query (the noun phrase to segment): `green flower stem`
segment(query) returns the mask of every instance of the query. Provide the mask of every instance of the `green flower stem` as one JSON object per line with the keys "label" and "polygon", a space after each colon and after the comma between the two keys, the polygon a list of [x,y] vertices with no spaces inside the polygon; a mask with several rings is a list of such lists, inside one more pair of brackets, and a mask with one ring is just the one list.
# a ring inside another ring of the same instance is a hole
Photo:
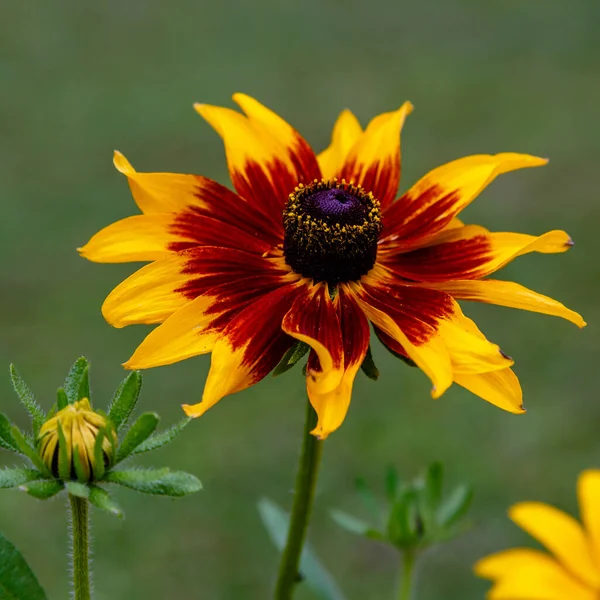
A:
{"label": "green flower stem", "polygon": [[88,507],[88,500],[69,494],[69,498],[71,510],[71,526],[70,530],[72,554],[73,596],[75,600],[90,600],[91,596],[90,591],[89,554],[89,530]]}
{"label": "green flower stem", "polygon": [[412,587],[415,562],[416,557],[414,550],[407,549],[402,552],[402,578],[401,582],[399,600],[410,600]]}
{"label": "green flower stem", "polygon": [[296,480],[294,497],[286,545],[282,555],[274,596],[275,600],[288,600],[292,598],[295,585],[299,580],[298,568],[310,518],[323,443],[310,433],[317,423],[317,415],[308,401],[307,408],[302,449]]}

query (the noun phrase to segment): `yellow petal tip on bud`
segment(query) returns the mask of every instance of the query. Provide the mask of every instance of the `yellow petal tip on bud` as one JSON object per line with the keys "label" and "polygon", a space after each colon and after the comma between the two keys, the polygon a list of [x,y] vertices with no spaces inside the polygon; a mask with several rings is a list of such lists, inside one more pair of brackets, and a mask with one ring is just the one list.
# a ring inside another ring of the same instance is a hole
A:
{"label": "yellow petal tip on bud", "polygon": [[37,440],[38,449],[45,464],[56,478],[87,482],[95,480],[98,470],[96,459],[95,446],[100,430],[104,431],[104,438],[102,442],[102,471],[114,463],[114,451],[117,441],[115,429],[105,416],[92,409],[89,399],[83,398],[77,402],[70,404],[49,418],[40,429]]}

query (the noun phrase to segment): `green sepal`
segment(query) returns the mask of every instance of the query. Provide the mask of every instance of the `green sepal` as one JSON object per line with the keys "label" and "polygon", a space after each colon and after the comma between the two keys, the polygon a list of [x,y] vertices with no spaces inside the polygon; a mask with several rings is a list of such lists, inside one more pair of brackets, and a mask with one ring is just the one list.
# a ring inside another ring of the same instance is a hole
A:
{"label": "green sepal", "polygon": [[279,363],[272,372],[273,376],[278,376],[286,372],[295,366],[297,362],[301,360],[306,355],[310,349],[310,346],[303,341],[297,340],[287,351]]}
{"label": "green sepal", "polygon": [[89,379],[89,363],[84,370],[81,376],[78,389],[77,398],[79,400],[86,398],[91,401],[91,395]]}
{"label": "green sepal", "polygon": [[399,486],[399,479],[398,474],[396,469],[393,465],[389,465],[386,470],[385,481],[386,492],[389,503],[392,504],[394,503],[396,499]]}
{"label": "green sepal", "polygon": [[19,374],[13,363],[9,365],[10,375],[14,390],[22,403],[32,418],[32,425],[34,437],[37,437],[40,428],[46,419],[46,415],[36,400],[33,393]]}
{"label": "green sepal", "polygon": [[202,484],[195,476],[181,471],[172,471],[168,468],[161,469],[137,469],[110,471],[105,476],[105,481],[121,485],[142,493],[175,497],[179,497],[202,490]]}
{"label": "green sepal", "polygon": [[67,395],[64,388],[60,387],[57,391],[57,409],[58,411],[62,410],[67,407],[69,403]]}
{"label": "green sepal", "polygon": [[361,365],[361,369],[365,375],[373,381],[377,381],[380,375],[378,368],[376,366],[372,355],[371,346],[369,345],[364,359]]}
{"label": "green sepal", "polygon": [[439,525],[444,528],[449,528],[458,522],[469,510],[473,497],[473,491],[471,487],[467,485],[458,485],[448,497],[439,507],[436,517]]}
{"label": "green sepal", "polygon": [[[88,371],[89,367],[88,362],[84,357],[79,357],[72,366],[64,382],[64,388],[69,404],[73,404],[82,398],[79,396],[81,387],[85,388],[84,380],[88,378]],[[89,383],[88,385],[88,395],[89,393]]]}
{"label": "green sepal", "polygon": [[64,489],[64,485],[62,481],[51,479],[28,482],[18,488],[26,492],[33,497],[37,499],[44,500],[56,495]]}
{"label": "green sepal", "polygon": [[89,487],[89,499],[90,503],[98,508],[107,512],[119,518],[123,517],[123,512],[119,505],[114,501],[107,491],[97,486],[93,485]]}
{"label": "green sepal", "polygon": [[134,422],[127,432],[118,448],[115,463],[116,464],[128,457],[138,446],[149,438],[153,434],[157,427],[159,422],[159,416],[154,413],[144,413]]}
{"label": "green sepal", "polygon": [[108,417],[114,425],[117,431],[126,425],[138,401],[142,383],[142,377],[140,371],[133,371],[128,376],[120,385],[116,391],[108,409]]}
{"label": "green sepal", "polygon": [[418,509],[418,495],[416,490],[412,487],[407,486],[401,490],[396,501],[392,507],[389,517],[387,535],[390,541],[400,548],[414,547],[418,544],[423,535],[423,529],[421,520]]}
{"label": "green sepal", "polygon": [[426,489],[427,500],[431,507],[436,508],[438,507],[441,501],[442,497],[443,473],[443,465],[439,462],[434,462],[428,468],[425,479],[425,491]]}
{"label": "green sepal", "polygon": [[177,423],[166,430],[162,432],[153,434],[145,441],[135,448],[132,454],[139,454],[157,449],[171,442],[187,425],[192,419],[189,417],[185,417]]}
{"label": "green sepal", "polygon": [[90,488],[83,483],[74,481],[65,481],[64,484],[66,489],[69,494],[75,496],[86,499],[90,497]]}
{"label": "green sepal", "polygon": [[7,450],[22,454],[22,453],[12,434],[12,425],[8,418],[2,413],[0,413],[0,447],[1,447]]}
{"label": "green sepal", "polygon": [[0,470],[0,489],[6,489],[20,486],[25,483],[45,478],[39,471],[33,469],[21,468],[5,468]]}
{"label": "green sepal", "polygon": [[3,600],[46,600],[47,596],[42,588],[33,572],[22,555],[13,544],[0,533],[0,598]]}
{"label": "green sepal", "polygon": [[[299,574],[316,595],[325,600],[345,600],[345,596],[332,576],[320,561],[309,543],[305,543],[300,559]],[[258,503],[258,508],[261,519],[273,543],[279,550],[283,551],[287,538],[289,526],[289,517],[275,502],[263,497]]]}
{"label": "green sepal", "polygon": [[106,432],[105,428],[99,428],[94,445],[94,457],[93,480],[101,480],[104,476],[105,472],[105,468],[103,447],[103,443],[106,436]]}
{"label": "green sepal", "polygon": [[20,430],[15,425],[11,429],[12,435],[19,449],[45,477],[51,477],[51,474],[49,470],[46,466],[41,457],[34,447],[28,442]]}
{"label": "green sepal", "polygon": [[88,477],[83,464],[78,450],[78,445],[75,445],[72,450],[72,460],[73,466],[78,482],[84,484],[89,480],[92,475],[91,471]]}
{"label": "green sepal", "polygon": [[409,366],[413,367],[417,366],[415,362],[411,359],[403,355],[396,352],[388,347],[379,335],[377,330],[375,327],[375,333],[377,337],[382,344],[390,354],[401,360]]}
{"label": "green sepal", "polygon": [[71,466],[69,458],[66,440],[60,420],[57,420],[58,448],[59,453],[58,456],[58,463],[59,477],[64,481],[71,480]]}

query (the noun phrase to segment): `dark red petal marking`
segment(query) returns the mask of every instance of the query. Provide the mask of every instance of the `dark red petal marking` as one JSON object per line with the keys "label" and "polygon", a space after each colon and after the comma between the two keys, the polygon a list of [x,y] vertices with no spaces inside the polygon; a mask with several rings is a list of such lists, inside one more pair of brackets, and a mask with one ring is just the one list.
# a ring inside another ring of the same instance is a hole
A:
{"label": "dark red petal marking", "polygon": [[400,247],[411,248],[420,239],[444,228],[459,211],[454,209],[460,199],[460,194],[455,190],[449,190],[437,185],[433,185],[418,195],[410,190],[389,206],[384,215],[384,232],[383,242],[390,237]]}
{"label": "dark red petal marking", "polygon": [[336,304],[337,308],[343,342],[344,356],[344,366],[345,370],[354,365],[363,361],[369,345],[370,339],[370,333],[368,320],[354,299],[350,295],[340,288]]}
{"label": "dark red petal marking", "polygon": [[372,192],[375,197],[380,203],[383,211],[387,208],[396,196],[398,189],[400,178],[400,159],[399,154],[393,159],[388,159],[371,164],[361,178],[361,166],[359,161],[355,159],[349,159],[344,165],[341,171],[340,177],[362,186],[366,192]]}
{"label": "dark red petal marking", "polygon": [[492,256],[492,248],[489,238],[484,234],[477,234],[472,237],[427,247],[404,253],[381,253],[380,262],[402,277],[416,281],[445,281],[459,279],[477,279],[485,274],[485,267]]}
{"label": "dark red petal marking", "polygon": [[439,291],[413,286],[408,286],[400,284],[384,284],[372,285],[363,283],[361,295],[365,302],[386,314],[393,319],[412,344],[417,346],[422,345],[435,335],[439,322],[453,314],[453,300],[449,295]]}

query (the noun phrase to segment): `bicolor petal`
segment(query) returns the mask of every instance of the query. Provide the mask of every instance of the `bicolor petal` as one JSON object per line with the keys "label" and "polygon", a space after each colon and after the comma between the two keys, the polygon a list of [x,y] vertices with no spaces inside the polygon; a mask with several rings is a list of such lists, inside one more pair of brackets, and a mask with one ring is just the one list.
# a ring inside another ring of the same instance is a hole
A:
{"label": "bicolor petal", "polygon": [[401,161],[400,144],[400,136],[404,121],[413,109],[411,102],[405,102],[397,111],[381,114],[371,120],[362,134],[348,151],[344,164],[339,172],[338,178],[361,185],[367,192],[372,192],[381,204],[382,210],[386,209],[396,196],[400,180]]}
{"label": "bicolor petal", "polygon": [[318,156],[318,160],[321,171],[324,178],[330,179],[338,175],[341,171],[349,151],[360,137],[363,131],[357,118],[350,110],[346,109],[339,116],[334,126],[330,145],[322,152]]}
{"label": "bicolor petal", "polygon": [[416,183],[411,189],[389,207],[385,215],[386,235],[398,237],[405,248],[410,248],[421,238],[441,230],[470,203],[500,174],[523,168],[545,165],[548,160],[528,155],[511,153],[503,153],[495,155],[476,155],[456,160],[433,170]]}

